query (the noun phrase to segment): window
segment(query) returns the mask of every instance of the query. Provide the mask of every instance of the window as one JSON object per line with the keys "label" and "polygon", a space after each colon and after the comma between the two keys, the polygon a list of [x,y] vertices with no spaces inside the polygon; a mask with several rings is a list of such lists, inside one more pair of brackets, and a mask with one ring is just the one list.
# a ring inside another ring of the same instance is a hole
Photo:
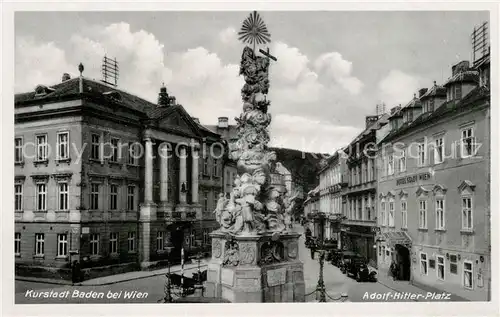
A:
{"label": "window", "polygon": [[203,242],[205,245],[210,243],[209,229],[208,231],[208,229],[204,229],[203,232]]}
{"label": "window", "polygon": [[15,138],[15,152],[14,150],[15,156],[15,163],[22,163],[24,155],[23,154],[23,138]]}
{"label": "window", "polygon": [[208,191],[204,191],[203,194],[203,208],[204,212],[208,212]]}
{"label": "window", "polygon": [[60,160],[68,159],[69,157],[69,132],[59,132],[57,135],[57,159]]}
{"label": "window", "polygon": [[389,202],[389,219],[388,224],[390,227],[394,227],[394,201],[391,199]]}
{"label": "window", "polygon": [[164,249],[164,233],[160,231],[158,233],[157,231],[156,244],[157,250],[159,251]]}
{"label": "window", "polygon": [[[371,159],[371,169],[370,180],[375,180],[375,159]],[[339,174],[339,183],[341,180],[340,171]]]}
{"label": "window", "polygon": [[37,206],[36,206],[38,211],[46,211],[47,190],[45,183],[40,183],[36,185],[37,193]]}
{"label": "window", "polygon": [[208,175],[208,156],[204,156],[203,159],[203,175]]}
{"label": "window", "polygon": [[213,175],[215,176],[219,176],[218,169],[218,160],[214,158],[213,161]]}
{"label": "window", "polygon": [[445,216],[444,211],[445,213],[444,206],[444,200],[442,199],[437,199],[436,202],[436,229],[443,230],[445,229]]}
{"label": "window", "polygon": [[43,256],[44,254],[44,234],[42,233],[36,233],[35,236],[35,255],[38,256]]}
{"label": "window", "polygon": [[473,213],[472,206],[472,198],[468,196],[464,196],[463,198],[462,196],[462,230],[472,231],[473,227],[473,216],[472,211]]}
{"label": "window", "polygon": [[381,205],[381,210],[380,215],[381,219],[381,223],[384,227],[386,224],[386,204],[384,200],[382,200]]}
{"label": "window", "polygon": [[94,256],[99,254],[99,238],[100,238],[99,234],[95,234],[95,233],[90,235],[90,251],[91,255],[95,255]]}
{"label": "window", "polygon": [[437,138],[435,141],[434,154],[434,162],[435,164],[439,164],[443,162],[444,160],[444,141],[442,137],[441,138]]}
{"label": "window", "polygon": [[454,90],[454,99],[461,99],[462,97],[462,86],[460,84],[456,84],[458,85],[455,85]]}
{"label": "window", "polygon": [[388,175],[393,175],[394,173],[394,158],[393,154],[390,154],[388,158]]}
{"label": "window", "polygon": [[427,275],[428,268],[427,255],[426,253],[420,253],[420,270],[421,274]]}
{"label": "window", "polygon": [[425,200],[420,200],[419,203],[419,228],[422,229],[426,229],[427,227],[427,201]]}
{"label": "window", "polygon": [[425,166],[426,161],[425,148],[425,143],[421,143],[419,144],[418,145],[418,166]]}
{"label": "window", "polygon": [[463,266],[463,286],[468,289],[473,289],[473,266],[472,262],[468,261],[464,261]]}
{"label": "window", "polygon": [[135,252],[135,232],[130,232],[129,231],[127,240],[128,242],[128,252],[133,253],[131,252]]}
{"label": "window", "polygon": [[230,171],[226,171],[226,186],[229,190],[229,188],[231,185]]}
{"label": "window", "polygon": [[428,110],[429,112],[433,112],[434,110],[434,98],[432,98],[427,102],[429,103],[428,106]]}
{"label": "window", "polygon": [[449,260],[450,266],[449,266],[451,275],[452,274],[457,274],[458,270],[458,268],[457,255],[450,254]]}
{"label": "window", "polygon": [[215,206],[216,208],[218,202],[219,192],[214,191],[213,194],[214,194],[213,199],[213,204],[215,210]]}
{"label": "window", "polygon": [[401,172],[405,172],[406,170],[406,149],[405,149],[401,151],[401,155],[399,159],[399,171]]}
{"label": "window", "polygon": [[23,209],[23,185],[21,184],[15,184],[15,211],[22,211]]}
{"label": "window", "polygon": [[99,184],[94,184],[96,183],[92,184],[91,184],[90,203],[90,209],[93,210],[98,210],[99,208]]}
{"label": "window", "polygon": [[19,256],[21,253],[21,233],[17,232],[15,234],[14,247],[15,255]]}
{"label": "window", "polygon": [[190,234],[190,245],[191,247],[195,247],[196,245],[196,231],[194,230],[192,230]]}
{"label": "window", "polygon": [[57,256],[60,257],[66,257],[68,253],[68,239],[67,234],[58,234],[57,237],[57,242],[58,246],[57,251]]}
{"label": "window", "polygon": [[475,141],[474,132],[472,127],[464,129],[461,132],[461,154],[462,158],[466,158],[475,155]]}
{"label": "window", "polygon": [[110,162],[118,162],[119,156],[119,152],[118,154],[119,148],[119,139],[117,138],[111,138],[111,153]]}
{"label": "window", "polygon": [[439,256],[438,254],[437,259],[437,278],[441,280],[445,280],[445,261],[443,256]]}
{"label": "window", "polygon": [[118,195],[118,186],[115,184],[111,184],[110,187],[110,207],[109,205],[110,210],[115,210],[117,209]]}
{"label": "window", "polygon": [[138,155],[137,145],[133,143],[129,143],[129,149],[128,162],[126,162],[130,165],[137,165]]}
{"label": "window", "polygon": [[48,150],[47,135],[38,135],[36,136],[37,154],[37,161],[44,161],[48,160]]}
{"label": "window", "polygon": [[100,135],[96,134],[92,134],[91,137],[91,159],[99,160],[101,158],[100,151]]}
{"label": "window", "polygon": [[401,204],[402,222],[401,227],[403,228],[407,228],[407,203],[406,201],[402,201]]}
{"label": "window", "polygon": [[110,232],[109,250],[110,254],[117,254],[118,252],[118,233],[114,232],[112,232],[111,234]]}
{"label": "window", "polygon": [[59,201],[58,204],[58,209],[62,211],[65,211],[69,209],[68,206],[68,195],[69,197],[68,183],[64,182],[62,182],[58,184],[59,195],[58,196]]}
{"label": "window", "polygon": [[127,188],[127,210],[132,211],[136,210],[135,205],[135,186],[133,185],[129,185]]}

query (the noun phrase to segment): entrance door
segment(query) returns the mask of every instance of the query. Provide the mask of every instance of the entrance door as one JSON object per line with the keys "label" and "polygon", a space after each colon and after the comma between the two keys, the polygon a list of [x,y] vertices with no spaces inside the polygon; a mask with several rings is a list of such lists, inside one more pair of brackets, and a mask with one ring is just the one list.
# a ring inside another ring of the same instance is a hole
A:
{"label": "entrance door", "polygon": [[410,254],[409,249],[404,246],[398,244],[395,246],[396,254],[396,262],[400,268],[399,273],[399,279],[409,281],[410,279],[411,265]]}
{"label": "entrance door", "polygon": [[184,234],[183,230],[176,228],[171,233],[171,241],[174,248],[171,253],[172,255],[171,257],[173,261],[181,263],[180,262],[181,249],[184,241]]}

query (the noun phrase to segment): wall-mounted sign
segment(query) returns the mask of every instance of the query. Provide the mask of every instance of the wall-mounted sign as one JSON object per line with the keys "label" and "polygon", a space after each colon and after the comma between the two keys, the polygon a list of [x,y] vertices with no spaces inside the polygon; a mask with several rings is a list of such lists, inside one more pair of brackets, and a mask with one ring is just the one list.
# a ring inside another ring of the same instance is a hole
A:
{"label": "wall-mounted sign", "polygon": [[423,181],[428,180],[432,177],[431,173],[427,172],[422,173],[408,176],[406,177],[400,178],[396,180],[396,184],[397,186],[411,183],[414,183],[418,181]]}

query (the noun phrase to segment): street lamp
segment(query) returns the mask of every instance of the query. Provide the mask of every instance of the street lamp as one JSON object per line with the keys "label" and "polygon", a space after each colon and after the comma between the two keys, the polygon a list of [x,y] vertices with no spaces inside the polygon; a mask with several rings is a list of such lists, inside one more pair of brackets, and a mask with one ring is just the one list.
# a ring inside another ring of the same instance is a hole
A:
{"label": "street lamp", "polygon": [[166,303],[170,303],[172,302],[171,289],[171,273],[170,268],[171,270],[170,256],[171,252],[174,248],[170,243],[164,248],[167,252],[167,262],[168,268],[167,279],[165,287],[165,295],[164,302]]}

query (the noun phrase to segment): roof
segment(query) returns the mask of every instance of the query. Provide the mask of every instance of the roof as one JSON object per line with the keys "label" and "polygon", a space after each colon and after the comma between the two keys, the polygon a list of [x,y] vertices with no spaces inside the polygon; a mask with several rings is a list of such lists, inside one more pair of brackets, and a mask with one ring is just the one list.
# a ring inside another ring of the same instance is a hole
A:
{"label": "roof", "polygon": [[434,86],[433,86],[422,96],[421,96],[420,100],[426,99],[432,97],[446,97],[446,88],[443,86],[436,85],[436,82],[434,82]]}
{"label": "roof", "polygon": [[[158,117],[158,113],[165,111],[168,107],[161,108],[157,105],[142,98],[136,96],[112,86],[82,76],[82,88],[85,95],[104,97],[103,94],[109,92],[118,92],[121,97],[120,105],[139,111],[150,116]],[[15,104],[20,104],[30,102],[36,102],[40,100],[51,100],[67,96],[76,95],[80,93],[79,88],[79,81],[80,77],[76,77],[49,87],[54,88],[53,92],[39,97],[35,96],[35,91],[31,92],[15,94]]]}
{"label": "roof", "polygon": [[454,83],[459,82],[464,82],[479,83],[479,75],[477,71],[473,70],[465,70],[454,75],[444,84],[444,88],[445,87]]}
{"label": "roof", "polygon": [[237,139],[238,137],[238,129],[236,125],[228,125],[228,128],[221,128],[220,129],[218,125],[204,125],[205,128],[215,133],[219,134],[228,141],[233,139]]}
{"label": "roof", "polygon": [[390,132],[381,142],[387,142],[398,136],[402,135],[409,130],[416,128],[422,125],[427,124],[432,120],[437,120],[448,114],[460,111],[466,108],[479,106],[485,102],[489,102],[490,92],[488,88],[484,86],[481,86],[474,89],[461,100],[452,100],[444,103],[433,112],[426,112],[422,114],[413,121],[411,122],[407,122],[398,129]]}

